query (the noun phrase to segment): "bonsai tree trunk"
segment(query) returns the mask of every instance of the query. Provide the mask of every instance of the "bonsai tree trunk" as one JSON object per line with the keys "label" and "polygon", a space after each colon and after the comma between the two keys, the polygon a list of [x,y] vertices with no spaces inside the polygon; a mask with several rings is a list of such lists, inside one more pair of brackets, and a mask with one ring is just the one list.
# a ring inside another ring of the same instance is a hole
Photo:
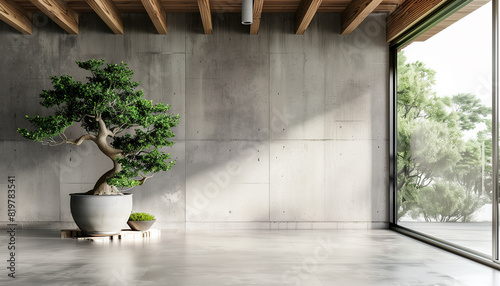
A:
{"label": "bonsai tree trunk", "polygon": [[110,145],[107,141],[107,136],[114,136],[113,132],[108,129],[100,116],[96,118],[99,124],[99,131],[97,136],[94,141],[100,150],[102,152],[109,158],[113,161],[113,168],[100,177],[96,183],[93,189],[88,191],[87,194],[92,195],[123,195],[116,187],[109,185],[106,181],[107,178],[111,177],[120,171],[121,171],[121,165],[114,160],[120,155],[121,151],[110,146]]}
{"label": "bonsai tree trunk", "polygon": [[116,149],[110,146],[110,145],[107,141],[107,136],[114,136],[113,132],[108,129],[103,121],[99,115],[97,119],[99,124],[99,131],[95,141],[94,141],[102,152],[113,161],[113,168],[100,177],[96,183],[93,189],[87,192],[87,194],[92,195],[112,195],[123,194],[115,187],[109,185],[106,181],[107,178],[111,177],[120,171],[121,171],[121,165],[114,160],[119,156],[120,156],[121,150]]}
{"label": "bonsai tree trunk", "polygon": [[114,133],[107,128],[104,122],[100,116],[97,116],[96,120],[98,121],[99,127],[98,135],[96,136],[90,134],[82,135],[79,139],[75,140],[68,140],[65,142],[75,145],[79,145],[86,140],[90,140],[94,142],[98,147],[102,153],[112,160],[113,164],[113,168],[100,177],[96,183],[93,189],[88,191],[86,194],[93,195],[123,195],[117,188],[108,184],[106,180],[121,171],[121,165],[114,160],[120,156],[121,150],[113,148],[107,141],[107,136],[114,136]]}
{"label": "bonsai tree trunk", "polygon": [[99,178],[99,179],[94,186],[93,190],[89,190],[86,194],[93,195],[123,195],[116,187],[112,186],[109,185],[106,181],[107,178],[111,177],[115,174],[119,172],[121,168],[120,164],[113,162],[114,163],[114,167]]}

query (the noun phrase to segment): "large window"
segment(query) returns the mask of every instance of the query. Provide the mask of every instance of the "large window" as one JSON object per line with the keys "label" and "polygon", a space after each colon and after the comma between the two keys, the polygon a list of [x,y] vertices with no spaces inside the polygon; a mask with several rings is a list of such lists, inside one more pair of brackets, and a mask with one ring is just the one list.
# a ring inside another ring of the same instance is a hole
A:
{"label": "large window", "polygon": [[489,2],[425,41],[415,41],[398,51],[397,60],[397,146],[395,151],[397,155],[395,192],[397,224],[430,236],[456,244],[488,256],[492,255],[492,76],[492,6]]}

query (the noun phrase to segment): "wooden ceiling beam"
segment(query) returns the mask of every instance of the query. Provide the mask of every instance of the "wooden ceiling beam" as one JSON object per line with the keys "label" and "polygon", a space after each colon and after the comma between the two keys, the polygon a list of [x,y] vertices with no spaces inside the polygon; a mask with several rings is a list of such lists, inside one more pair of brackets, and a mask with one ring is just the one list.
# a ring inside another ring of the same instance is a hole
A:
{"label": "wooden ceiling beam", "polygon": [[27,12],[18,4],[12,0],[0,0],[0,19],[18,31],[23,34],[32,34],[32,27],[31,18]]}
{"label": "wooden ceiling beam", "polygon": [[163,6],[160,1],[161,0],[141,0],[141,1],[153,23],[159,34],[167,34],[167,27],[166,12]]}
{"label": "wooden ceiling beam", "polygon": [[253,35],[257,35],[259,30],[261,17],[263,5],[264,0],[254,0],[253,11],[253,21],[250,27],[250,34]]}
{"label": "wooden ceiling beam", "polygon": [[296,25],[295,34],[304,34],[305,30],[306,30],[318,9],[321,4],[322,0],[302,0],[296,13]]}
{"label": "wooden ceiling beam", "polygon": [[413,25],[423,18],[436,9],[442,4],[446,2],[446,0],[406,0],[403,4],[396,9],[388,18],[387,21],[386,35],[387,43],[395,39]]}
{"label": "wooden ceiling beam", "polygon": [[360,25],[368,15],[374,11],[383,0],[352,0],[348,5],[341,15],[341,35],[347,35],[354,31],[356,27]]}
{"label": "wooden ceiling beam", "polygon": [[[262,9],[262,13],[296,13],[301,0],[265,0],[264,5]],[[199,9],[197,0],[160,0],[165,10],[169,13],[199,13]],[[215,0],[210,0],[211,13],[241,13],[241,1]],[[317,12],[320,13],[342,13],[351,1],[347,0],[323,0]],[[145,13],[146,11],[140,0],[112,0],[116,5],[121,13]],[[95,13],[84,0],[62,0],[78,13]],[[381,12],[392,13],[400,5],[405,1],[402,0],[384,0],[373,12]],[[29,12],[35,12],[39,10],[27,0],[13,0]],[[484,1],[482,0],[474,0],[473,3],[477,1]]]}
{"label": "wooden ceiling beam", "polygon": [[210,8],[210,4],[209,0],[197,0],[203,25],[205,35],[206,34],[212,34],[212,17]]}
{"label": "wooden ceiling beam", "polygon": [[61,0],[30,0],[33,4],[55,22],[69,34],[78,34],[78,26],[79,22],[78,18],[78,14],[65,3]]}
{"label": "wooden ceiling beam", "polygon": [[109,0],[86,0],[87,4],[93,9],[106,24],[115,34],[124,34],[123,22],[121,14],[116,6],[113,1]]}

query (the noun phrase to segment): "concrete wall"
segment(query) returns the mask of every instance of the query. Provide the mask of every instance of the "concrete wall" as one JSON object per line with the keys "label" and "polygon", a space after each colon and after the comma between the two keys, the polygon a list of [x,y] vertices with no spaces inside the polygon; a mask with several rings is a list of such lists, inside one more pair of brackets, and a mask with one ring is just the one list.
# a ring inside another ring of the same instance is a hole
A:
{"label": "concrete wall", "polygon": [[[23,115],[50,114],[38,104],[40,91],[51,87],[50,75],[71,74],[82,80],[85,76],[73,61],[100,57],[115,62],[125,61],[134,70],[148,98],[173,105],[172,112],[181,115],[181,125],[176,128],[176,145],[170,150],[177,163],[172,171],[158,174],[143,186],[134,189],[134,210],[156,214],[161,228],[381,228],[388,225],[388,47],[385,41],[385,14],[372,15],[350,36],[339,35],[340,14],[317,14],[304,35],[293,35],[294,14],[263,15],[259,36],[248,36],[248,27],[241,26],[238,14],[214,14],[214,35],[204,35],[198,14],[168,14],[169,35],[159,36],[146,14],[124,14],[125,36],[114,35],[96,15],[82,14],[80,20],[80,36],[69,35],[52,22],[37,18],[33,35],[21,35],[4,23],[0,23],[0,80],[3,86],[0,90],[2,123],[0,127],[0,220],[5,227],[7,220],[7,175],[16,176],[17,198],[17,221],[24,227],[73,227],[69,206],[69,193],[85,191],[91,188],[98,177],[112,166],[89,141],[81,147],[64,146],[48,147],[23,139],[15,129],[28,126]],[[79,130],[70,130],[70,134],[76,136]]]}

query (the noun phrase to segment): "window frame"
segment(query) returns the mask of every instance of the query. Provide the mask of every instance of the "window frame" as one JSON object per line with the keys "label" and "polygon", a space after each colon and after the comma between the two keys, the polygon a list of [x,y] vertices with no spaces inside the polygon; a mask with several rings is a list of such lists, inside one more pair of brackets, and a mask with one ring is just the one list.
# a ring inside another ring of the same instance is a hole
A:
{"label": "window frame", "polygon": [[418,22],[389,44],[389,134],[389,229],[406,235],[445,250],[494,268],[500,270],[499,247],[499,200],[498,196],[499,180],[499,129],[499,82],[500,66],[499,62],[500,14],[499,0],[492,0],[492,17],[493,21],[492,34],[492,62],[492,83],[492,159],[493,179],[492,202],[492,255],[488,256],[482,253],[399,225],[397,219],[397,192],[396,188],[397,180],[397,55],[398,51],[409,44],[416,38],[446,18],[472,2],[472,0],[463,0],[453,1],[449,0],[425,18]]}

